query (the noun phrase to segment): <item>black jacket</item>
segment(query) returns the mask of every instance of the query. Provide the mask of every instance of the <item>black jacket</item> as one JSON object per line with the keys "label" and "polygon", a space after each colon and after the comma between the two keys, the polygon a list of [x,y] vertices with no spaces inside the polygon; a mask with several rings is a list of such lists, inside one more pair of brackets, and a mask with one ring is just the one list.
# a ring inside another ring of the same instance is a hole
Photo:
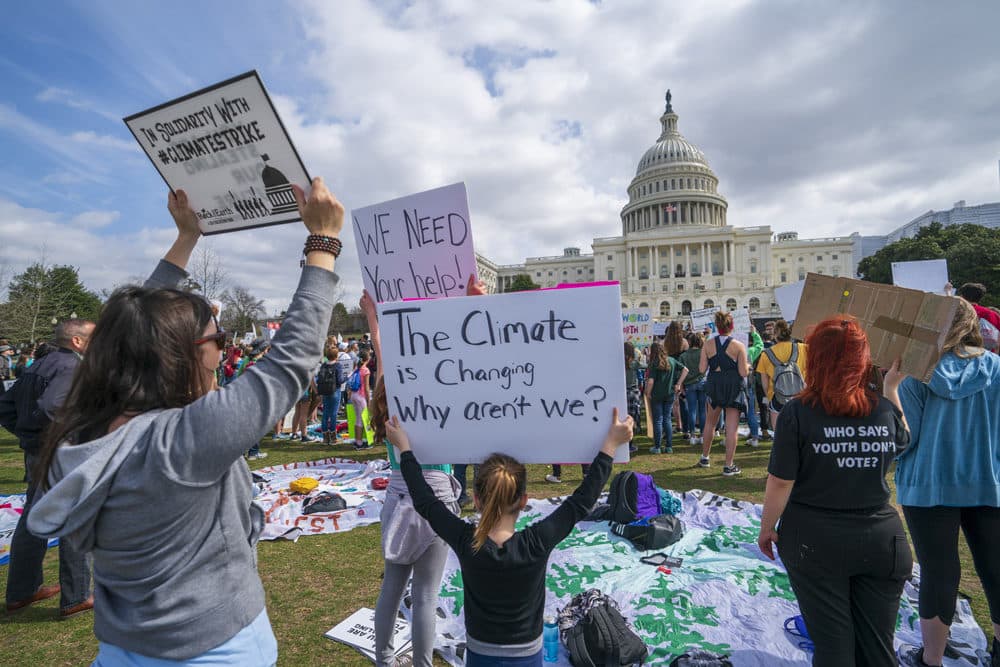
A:
{"label": "black jacket", "polygon": [[32,364],[6,393],[0,396],[0,425],[19,438],[21,448],[32,453],[37,452],[43,430],[50,424],[56,412],[63,404],[71,386],[73,375],[79,363],[79,358],[74,351],[64,348],[59,348]]}

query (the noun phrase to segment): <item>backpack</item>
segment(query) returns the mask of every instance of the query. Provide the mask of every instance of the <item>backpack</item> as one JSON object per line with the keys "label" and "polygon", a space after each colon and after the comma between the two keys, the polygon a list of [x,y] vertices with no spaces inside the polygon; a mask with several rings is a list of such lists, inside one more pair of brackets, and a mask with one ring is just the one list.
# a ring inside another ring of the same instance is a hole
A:
{"label": "backpack", "polygon": [[616,602],[596,589],[591,589],[575,596],[565,608],[559,612],[559,624],[563,640],[570,654],[570,663],[576,667],[603,667],[642,664],[648,656],[648,650],[644,643],[633,631],[618,609]]}
{"label": "backpack", "polygon": [[680,519],[670,514],[662,514],[649,518],[643,518],[627,524],[611,522],[611,531],[615,534],[628,539],[637,550],[644,551],[655,549],[662,549],[680,540],[684,534],[684,526]]}
{"label": "backpack", "polygon": [[354,370],[347,381],[347,388],[353,392],[361,390],[361,381],[360,368]]}
{"label": "backpack", "polygon": [[325,396],[333,395],[337,389],[344,382],[341,372],[339,363],[335,362],[329,362],[321,365],[317,378],[316,386],[319,394]]}
{"label": "backpack", "polygon": [[779,408],[791,400],[805,388],[805,382],[797,365],[798,353],[798,344],[793,341],[791,353],[788,360],[783,363],[779,361],[771,348],[765,349],[764,352],[768,357],[774,368],[773,387],[773,395],[775,407]]}
{"label": "backpack", "polygon": [[623,471],[616,474],[611,483],[608,496],[608,504],[610,508],[609,520],[621,524],[627,524],[642,518],[648,518],[662,513],[659,500],[659,494],[651,476],[646,474],[632,471]]}

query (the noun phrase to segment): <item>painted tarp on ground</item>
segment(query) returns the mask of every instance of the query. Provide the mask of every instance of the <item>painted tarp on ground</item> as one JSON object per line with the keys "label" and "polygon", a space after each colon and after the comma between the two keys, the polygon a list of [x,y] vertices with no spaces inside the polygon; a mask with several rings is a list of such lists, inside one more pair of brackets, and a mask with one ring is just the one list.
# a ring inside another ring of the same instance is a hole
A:
{"label": "painted tarp on ground", "polygon": [[[387,460],[380,460],[361,463],[349,459],[329,458],[324,460],[292,463],[268,467],[253,472],[264,480],[256,483],[257,493],[255,500],[265,511],[265,526],[260,539],[269,540],[282,538],[296,540],[302,535],[346,532],[356,527],[378,522],[386,491],[372,490],[371,480],[381,477],[388,477],[390,473]],[[343,497],[347,505],[345,510],[327,513],[302,514],[304,500],[324,491],[330,491]],[[316,478],[320,485],[307,496],[289,493],[290,482],[302,477]]]}
{"label": "painted tarp on ground", "polygon": [[[15,494],[6,496],[0,496],[0,565],[8,564],[9,560],[10,548],[15,529],[21,515],[26,498],[25,494]],[[58,537],[48,540],[48,547],[58,545]]]}
{"label": "painted tarp on ground", "polygon": [[[784,620],[800,613],[783,564],[765,559],[756,545],[762,506],[734,500],[695,489],[684,494],[681,516],[687,530],[683,539],[663,551],[683,559],[683,564],[667,575],[639,561],[643,554],[609,531],[607,523],[581,522],[551,555],[547,581],[546,613],[555,613],[577,593],[595,587],[614,598],[650,651],[649,664],[666,664],[676,655],[694,648],[729,654],[736,667],[778,667],[811,665],[811,655],[799,647],[799,639],[784,632]],[[462,579],[457,560],[451,552],[443,578],[436,647],[451,665],[464,665],[464,629]],[[945,661],[951,667],[976,666],[976,650],[986,651],[986,638],[975,622],[968,603],[961,599],[952,630],[952,645],[970,658]],[[920,644],[916,599],[919,584],[917,579],[907,585],[900,608],[896,643]],[[519,529],[549,514],[562,499],[531,499],[519,522]],[[570,665],[565,647],[561,647],[560,665]]]}

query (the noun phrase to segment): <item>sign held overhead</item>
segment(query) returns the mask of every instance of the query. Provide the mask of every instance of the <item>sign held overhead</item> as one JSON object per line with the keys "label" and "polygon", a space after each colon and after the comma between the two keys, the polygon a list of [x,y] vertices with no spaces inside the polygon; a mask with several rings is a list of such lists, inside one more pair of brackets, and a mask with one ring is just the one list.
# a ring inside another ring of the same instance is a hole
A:
{"label": "sign held overhead", "polygon": [[184,189],[204,234],[213,234],[300,220],[292,186],[308,187],[310,178],[256,71],[252,71],[125,118],[124,122],[171,190]]}

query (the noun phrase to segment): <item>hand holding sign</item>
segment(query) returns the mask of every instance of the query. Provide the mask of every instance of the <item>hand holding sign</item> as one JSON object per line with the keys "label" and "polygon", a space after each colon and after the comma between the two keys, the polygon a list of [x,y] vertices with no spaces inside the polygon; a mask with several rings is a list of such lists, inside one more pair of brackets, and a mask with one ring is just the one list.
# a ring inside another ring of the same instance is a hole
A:
{"label": "hand holding sign", "polygon": [[179,236],[190,237],[196,238],[202,235],[197,216],[191,207],[189,203],[187,194],[183,189],[179,189],[175,192],[170,192],[168,196],[168,209],[178,229]]}
{"label": "hand holding sign", "polygon": [[633,437],[634,423],[633,419],[630,415],[623,421],[619,419],[619,410],[614,406],[612,414],[612,423],[609,428],[607,435],[602,445],[601,451],[611,457],[614,457],[618,447],[631,441]]}
{"label": "hand holding sign", "polygon": [[333,237],[339,237],[343,225],[344,207],[326,187],[321,177],[317,177],[313,179],[310,193],[307,199],[302,188],[292,185],[299,212],[306,227],[310,234]]}
{"label": "hand holding sign", "polygon": [[412,450],[411,448],[408,437],[404,429],[401,425],[396,415],[393,415],[386,425],[386,435],[392,445],[393,445],[402,453]]}

